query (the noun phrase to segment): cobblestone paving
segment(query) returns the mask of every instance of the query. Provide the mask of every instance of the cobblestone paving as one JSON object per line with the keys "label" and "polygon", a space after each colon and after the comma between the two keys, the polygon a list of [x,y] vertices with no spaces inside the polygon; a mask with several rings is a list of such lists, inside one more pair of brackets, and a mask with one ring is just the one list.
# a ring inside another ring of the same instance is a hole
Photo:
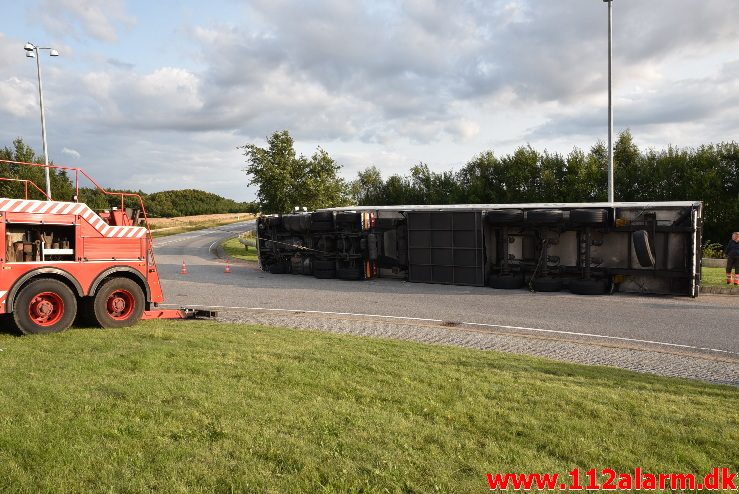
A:
{"label": "cobblestone paving", "polygon": [[436,324],[411,324],[407,322],[368,318],[354,319],[313,314],[255,311],[224,311],[218,315],[221,322],[260,324],[299,329],[309,329],[337,333],[406,340],[435,344],[452,345],[470,348],[539,356],[561,361],[584,364],[612,366],[639,372],[700,380],[712,383],[739,386],[739,359],[719,354],[673,351],[660,349],[636,348],[615,344],[592,343],[588,341],[571,341],[521,334],[514,334],[480,330],[468,327],[447,327]]}

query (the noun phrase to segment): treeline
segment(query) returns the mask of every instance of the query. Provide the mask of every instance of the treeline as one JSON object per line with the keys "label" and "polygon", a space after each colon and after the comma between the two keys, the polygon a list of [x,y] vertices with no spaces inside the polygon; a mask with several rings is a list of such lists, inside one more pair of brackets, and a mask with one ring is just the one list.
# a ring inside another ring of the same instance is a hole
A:
{"label": "treeline", "polygon": [[[385,179],[376,167],[366,168],[350,186],[351,194],[358,205],[563,202],[607,201],[607,148],[599,142],[586,153],[576,148],[567,155],[538,151],[528,146],[518,148],[514,153],[498,157],[491,150],[480,154],[456,171],[432,172],[424,163],[413,167],[408,175],[393,175]],[[695,200],[704,202],[704,240],[725,241],[731,232],[739,229],[739,146],[736,142],[705,145],[695,148],[669,147],[665,150],[640,150],[634,143],[630,131],[623,131],[614,145],[615,201],[672,201]]]}
{"label": "treeline", "polygon": [[[252,202],[237,202],[212,193],[195,189],[165,191],[148,194],[141,191],[121,190],[108,190],[112,192],[125,192],[138,194],[142,197],[148,216],[153,217],[171,217],[229,213],[254,213],[258,212],[258,206]],[[94,210],[106,209],[112,206],[120,207],[120,197],[106,195],[96,189],[86,188],[80,190],[80,202],[84,202]],[[124,204],[128,207],[139,207],[138,202],[132,198],[126,198]]]}
{"label": "treeline", "polygon": [[[148,215],[154,217],[170,217],[209,214],[255,212],[259,209],[255,202],[239,202],[208,192],[192,189],[163,191],[149,194],[139,191],[116,189],[109,189],[110,192],[125,192],[139,194],[143,199]],[[45,185],[44,171],[43,167],[33,167],[0,163],[0,176],[20,180],[30,180],[43,189]],[[73,181],[65,171],[50,169],[52,196],[55,200],[68,201],[74,200],[75,188]],[[94,210],[99,210],[121,206],[119,197],[107,195],[94,188],[82,187],[79,191],[79,201],[85,203]],[[13,142],[13,146],[0,149],[0,159],[31,163],[43,163],[43,156],[37,156],[33,150],[19,138]],[[0,197],[19,198],[26,197],[26,183],[11,181],[0,181]],[[43,199],[44,195],[29,184],[27,196],[31,199]],[[138,201],[128,197],[124,202],[125,207],[139,207]]]}

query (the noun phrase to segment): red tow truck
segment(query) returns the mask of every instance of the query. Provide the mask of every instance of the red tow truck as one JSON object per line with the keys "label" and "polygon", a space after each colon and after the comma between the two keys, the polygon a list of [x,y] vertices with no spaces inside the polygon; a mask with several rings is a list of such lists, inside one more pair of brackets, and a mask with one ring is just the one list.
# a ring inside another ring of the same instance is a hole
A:
{"label": "red tow truck", "polygon": [[[53,200],[31,180],[0,177],[0,181],[22,182],[26,198],[0,198],[0,237],[5,240],[5,249],[0,255],[0,314],[12,315],[12,322],[25,334],[52,333],[66,330],[79,315],[85,322],[107,328],[128,327],[143,319],[166,318],[185,318],[201,314],[191,309],[163,310],[156,308],[164,299],[153,251],[153,244],[143,200],[138,194],[105,191],[83,169],[49,165],[48,167],[74,173],[75,194],[71,202]],[[120,200],[120,206],[98,213],[78,201],[80,177],[87,178],[100,192]],[[39,164],[0,160],[0,164],[16,167],[47,167]],[[140,209],[126,208],[126,198],[136,200]],[[39,192],[44,200],[29,199],[29,185],[37,196]],[[140,213],[143,217],[143,227],[136,224]]]}

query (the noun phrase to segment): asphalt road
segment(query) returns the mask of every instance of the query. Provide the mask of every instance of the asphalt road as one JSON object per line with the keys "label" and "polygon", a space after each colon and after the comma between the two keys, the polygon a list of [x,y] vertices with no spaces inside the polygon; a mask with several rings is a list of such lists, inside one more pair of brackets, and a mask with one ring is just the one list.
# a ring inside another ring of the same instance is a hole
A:
{"label": "asphalt road", "polygon": [[[657,350],[675,355],[714,356],[739,363],[739,297],[704,295],[696,298],[624,295],[585,297],[566,293],[532,293],[522,290],[495,290],[485,287],[465,287],[410,283],[386,279],[358,282],[316,279],[308,276],[274,275],[262,272],[253,263],[232,265],[232,274],[224,274],[224,262],[217,257],[216,248],[219,240],[252,228],[254,221],[155,239],[155,252],[167,304],[178,306],[197,306],[238,308],[329,312],[358,317],[381,316],[386,320],[433,322],[508,334],[537,335],[551,339]],[[189,275],[180,275],[182,261],[187,265]]]}

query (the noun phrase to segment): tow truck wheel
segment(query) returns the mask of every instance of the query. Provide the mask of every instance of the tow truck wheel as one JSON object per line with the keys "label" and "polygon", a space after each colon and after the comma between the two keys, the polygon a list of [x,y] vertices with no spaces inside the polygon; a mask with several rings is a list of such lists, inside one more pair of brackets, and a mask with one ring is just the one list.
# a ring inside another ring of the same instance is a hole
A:
{"label": "tow truck wheel", "polygon": [[93,308],[96,321],[102,328],[118,328],[131,326],[140,320],[143,314],[145,301],[143,292],[140,286],[132,280],[127,278],[115,277],[104,283],[98,290],[94,297]]}
{"label": "tow truck wheel", "polygon": [[59,332],[68,328],[75,319],[77,308],[77,302],[74,294],[67,285],[57,280],[51,279],[40,279],[30,283],[22,289],[15,300],[14,309],[14,320],[19,329],[25,334],[42,334]]}

